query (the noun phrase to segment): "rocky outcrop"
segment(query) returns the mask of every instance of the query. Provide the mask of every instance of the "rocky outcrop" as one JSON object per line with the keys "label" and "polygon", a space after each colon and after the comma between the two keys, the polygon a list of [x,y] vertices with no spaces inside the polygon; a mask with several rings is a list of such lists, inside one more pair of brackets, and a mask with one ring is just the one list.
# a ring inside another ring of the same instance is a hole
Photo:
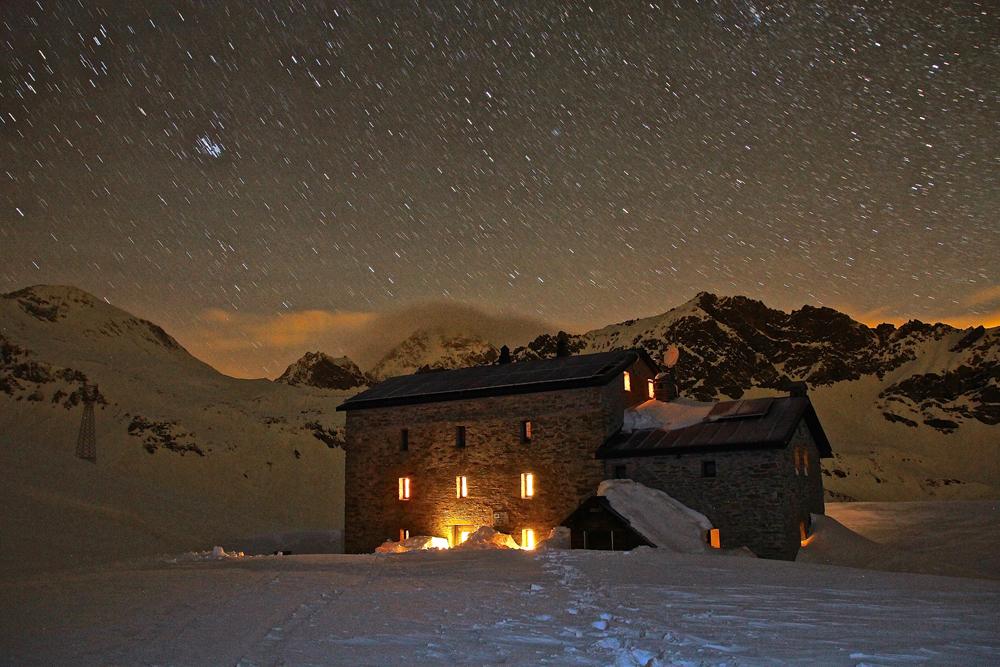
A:
{"label": "rocky outcrop", "polygon": [[307,352],[304,356],[289,366],[285,372],[275,381],[295,386],[309,386],[326,389],[343,390],[349,390],[365,386],[367,382],[365,375],[355,363],[346,356],[335,358],[320,352]]}

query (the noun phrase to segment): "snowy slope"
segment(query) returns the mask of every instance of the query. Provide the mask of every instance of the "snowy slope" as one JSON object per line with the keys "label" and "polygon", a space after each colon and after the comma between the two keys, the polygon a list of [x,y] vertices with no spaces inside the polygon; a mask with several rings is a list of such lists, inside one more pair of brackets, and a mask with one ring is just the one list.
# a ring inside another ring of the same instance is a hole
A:
{"label": "snowy slope", "polygon": [[1000,582],[884,572],[726,556],[676,554],[662,549],[641,548],[632,552],[453,550],[392,555],[271,557],[190,562],[143,562],[0,584],[0,662],[21,665],[79,664],[338,665],[692,665],[987,665],[1000,663]]}
{"label": "snowy slope", "polygon": [[[224,376],[191,356],[161,329],[74,288],[39,286],[0,297],[0,466],[4,471],[4,484],[0,486],[0,532],[4,537],[0,568],[33,567],[203,547],[205,543],[287,531],[338,531],[342,529],[342,451],[333,448],[342,416],[333,410],[344,394],[259,380],[239,380]],[[75,458],[75,446],[82,415],[81,390],[84,383],[99,384],[100,398],[96,408],[97,464]]]}

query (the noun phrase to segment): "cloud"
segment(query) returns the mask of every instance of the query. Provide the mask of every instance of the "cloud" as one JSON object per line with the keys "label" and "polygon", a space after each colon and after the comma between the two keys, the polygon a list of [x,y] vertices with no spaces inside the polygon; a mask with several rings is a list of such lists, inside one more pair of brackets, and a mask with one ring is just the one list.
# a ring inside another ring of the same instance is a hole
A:
{"label": "cloud", "polygon": [[975,307],[994,304],[1000,305],[1000,285],[994,285],[976,291],[962,299],[962,305],[970,307]]}
{"label": "cloud", "polygon": [[371,367],[390,349],[419,329],[478,336],[494,344],[521,345],[540,333],[556,329],[542,320],[501,312],[492,313],[466,304],[447,302],[426,302],[386,312],[307,310],[270,315],[250,314],[213,308],[202,311],[191,325],[176,328],[176,338],[193,354],[227,374],[239,377],[275,377],[306,351],[318,350],[334,356],[348,355],[363,368]]}

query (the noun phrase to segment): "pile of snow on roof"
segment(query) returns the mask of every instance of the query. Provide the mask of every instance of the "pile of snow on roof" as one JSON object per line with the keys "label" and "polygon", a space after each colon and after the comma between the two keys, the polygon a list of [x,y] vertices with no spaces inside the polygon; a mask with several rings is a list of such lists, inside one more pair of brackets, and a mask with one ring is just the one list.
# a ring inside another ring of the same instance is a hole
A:
{"label": "pile of snow on roof", "polygon": [[677,399],[667,402],[651,399],[633,408],[625,411],[622,432],[629,433],[636,430],[653,429],[672,430],[686,427],[704,420],[716,403],[701,402],[684,399]]}
{"label": "pile of snow on roof", "polygon": [[657,547],[680,553],[705,553],[711,550],[706,540],[706,532],[712,528],[711,522],[702,514],[684,505],[664,492],[630,480],[615,479],[602,481],[596,494],[605,497],[615,511],[629,521],[632,527]]}

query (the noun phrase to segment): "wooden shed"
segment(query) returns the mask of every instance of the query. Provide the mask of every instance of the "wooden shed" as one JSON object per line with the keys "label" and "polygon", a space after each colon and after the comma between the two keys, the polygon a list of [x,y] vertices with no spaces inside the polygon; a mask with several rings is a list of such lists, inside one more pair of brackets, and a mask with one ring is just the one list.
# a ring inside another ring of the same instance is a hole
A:
{"label": "wooden shed", "polygon": [[639,532],[634,529],[626,518],[614,510],[606,498],[602,496],[592,496],[584,502],[561,523],[571,530],[571,548],[578,549],[621,551],[631,550],[639,546],[655,546]]}

